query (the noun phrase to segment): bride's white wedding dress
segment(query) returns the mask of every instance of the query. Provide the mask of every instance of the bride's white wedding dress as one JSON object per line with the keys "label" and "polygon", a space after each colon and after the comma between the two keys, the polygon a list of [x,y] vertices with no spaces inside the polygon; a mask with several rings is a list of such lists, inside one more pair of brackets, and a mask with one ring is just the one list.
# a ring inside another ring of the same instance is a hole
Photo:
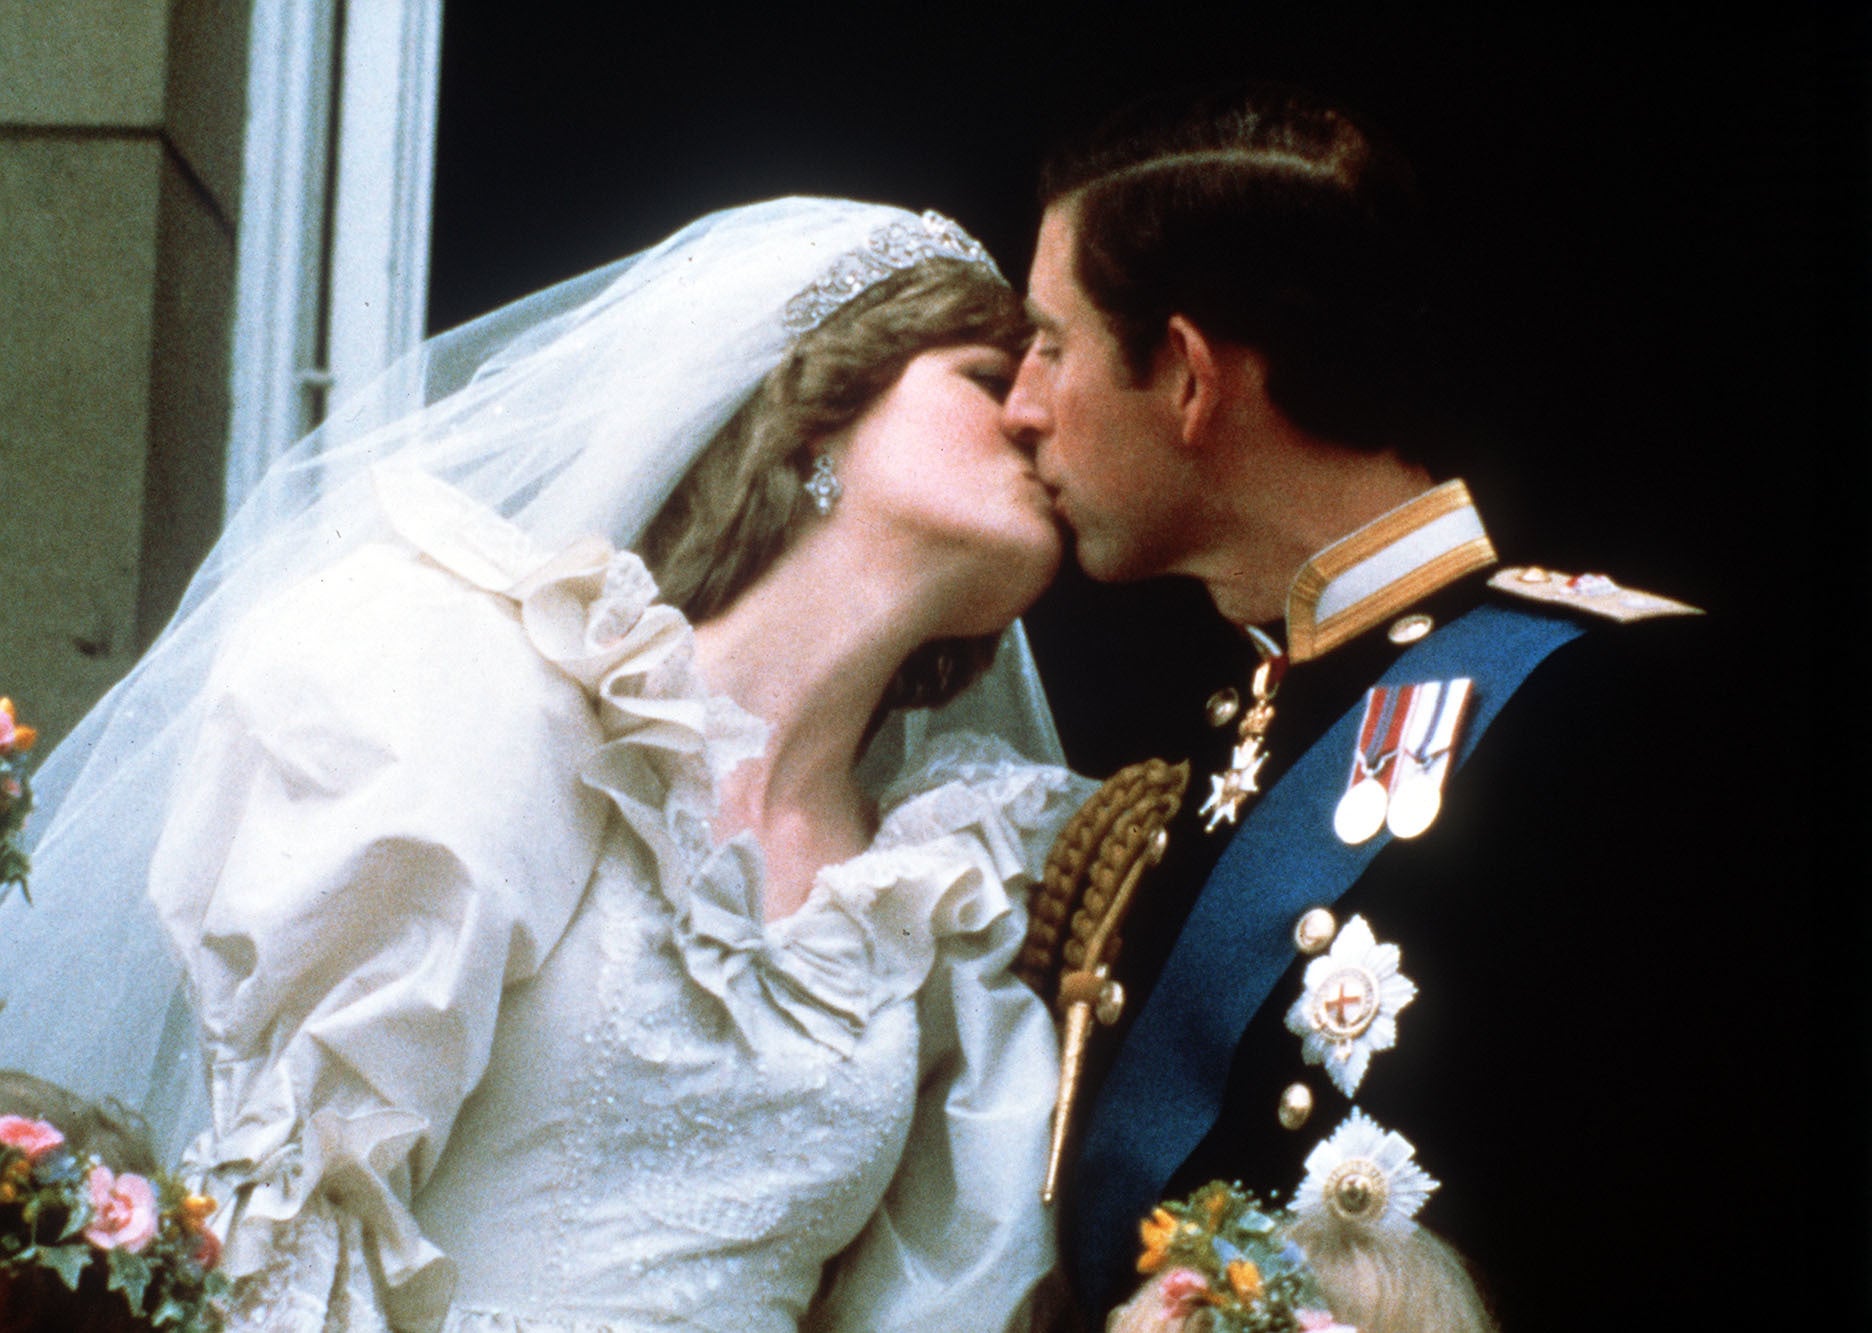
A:
{"label": "bride's white wedding dress", "polygon": [[761,850],[748,834],[717,845],[709,829],[716,782],[763,743],[764,724],[706,689],[693,665],[691,627],[662,604],[638,559],[592,542],[544,563],[520,533],[434,484],[390,486],[387,505],[402,542],[369,545],[260,610],[236,634],[214,670],[209,720],[156,858],[153,888],[190,971],[208,1048],[213,1126],[192,1151],[229,1207],[227,1271],[240,1278],[234,1328],[569,1330],[1001,1329],[1052,1260],[1051,1221],[1037,1200],[1057,1061],[1047,1010],[1005,971],[1024,927],[1023,897],[1055,832],[1091,785],[984,738],[951,738],[920,757],[882,798],[880,832],[866,853],[820,872],[807,904],[785,919],[761,920]]}

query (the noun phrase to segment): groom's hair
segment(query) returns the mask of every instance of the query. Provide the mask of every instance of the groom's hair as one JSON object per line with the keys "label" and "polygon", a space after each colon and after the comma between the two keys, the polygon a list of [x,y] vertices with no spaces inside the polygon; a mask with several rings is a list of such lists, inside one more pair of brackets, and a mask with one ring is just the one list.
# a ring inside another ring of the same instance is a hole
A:
{"label": "groom's hair", "polygon": [[1171,316],[1179,313],[1213,340],[1253,347],[1267,362],[1267,391],[1274,405],[1305,431],[1358,448],[1402,445],[1422,407],[1429,361],[1420,213],[1413,176],[1405,159],[1347,111],[1292,88],[1258,85],[1221,94],[1139,103],[1105,122],[1087,141],[1053,158],[1041,176],[1041,204],[1070,210],[1076,232],[1075,276],[1116,337],[1135,383],[1147,378]]}
{"label": "groom's hair", "polygon": [[[937,257],[877,282],[804,334],[706,448],[644,535],[641,552],[665,600],[699,623],[723,611],[775,560],[814,512],[803,488],[818,444],[848,428],[895,383],[914,357],[941,348],[974,344],[998,346],[1018,358],[1031,332],[1019,299],[1006,283],[979,264]],[[991,665],[999,635],[938,640],[924,645],[905,662],[884,697],[883,709],[934,707],[960,692]]]}

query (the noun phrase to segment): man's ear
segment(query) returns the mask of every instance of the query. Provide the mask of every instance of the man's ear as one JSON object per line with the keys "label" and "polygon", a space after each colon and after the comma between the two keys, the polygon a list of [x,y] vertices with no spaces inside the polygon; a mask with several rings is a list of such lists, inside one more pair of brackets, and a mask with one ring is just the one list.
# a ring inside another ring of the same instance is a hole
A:
{"label": "man's ear", "polygon": [[1178,423],[1180,442],[1185,448],[1199,448],[1208,440],[1210,427],[1220,409],[1223,390],[1222,373],[1214,345],[1191,321],[1178,313],[1167,320],[1161,373],[1167,377],[1166,388],[1172,395]]}

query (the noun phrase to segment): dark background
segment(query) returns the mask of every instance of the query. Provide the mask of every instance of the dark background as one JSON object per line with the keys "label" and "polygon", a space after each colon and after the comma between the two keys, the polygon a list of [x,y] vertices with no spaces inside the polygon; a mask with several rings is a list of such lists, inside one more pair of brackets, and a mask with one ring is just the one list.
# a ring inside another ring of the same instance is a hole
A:
{"label": "dark background", "polygon": [[[976,231],[1019,281],[1036,221],[1032,180],[1046,147],[1115,104],[1162,87],[1249,77],[1297,81],[1363,110],[1415,161],[1443,250],[1445,311],[1468,408],[1490,446],[1469,474],[1506,558],[1593,571],[1745,617],[1759,644],[1738,643],[1738,660],[1771,651],[1780,681],[1805,680],[1823,610],[1816,587],[1836,559],[1864,572],[1864,555],[1828,548],[1823,525],[1845,523],[1868,478],[1856,372],[1864,345],[1846,340],[1863,311],[1864,18],[1857,10],[1749,5],[1720,10],[1409,14],[1379,5],[815,7],[754,13],[718,6],[499,5],[452,0],[446,11],[431,317],[437,329],[651,243],[708,209],[789,192],[848,195],[943,209]],[[1070,578],[1030,619],[1074,761],[1101,772],[1161,743],[1160,723],[1206,683],[1228,641],[1188,589],[1089,590]]]}
{"label": "dark background", "polygon": [[[1787,830],[1786,883],[1763,886],[1765,948],[1872,940],[1858,839],[1868,740],[1865,680],[1866,294],[1867,19],[1862,6],[1438,8],[1430,14],[1373,4],[815,6],[636,6],[450,1],[446,9],[431,315],[437,329],[646,245],[709,209],[790,192],[847,195],[940,209],[967,224],[1021,280],[1037,219],[1032,181],[1047,146],[1112,106],[1161,88],[1254,77],[1294,81],[1351,104],[1381,124],[1414,162],[1443,252],[1443,295],[1468,416],[1490,446],[1469,474],[1505,558],[1595,572],[1702,604],[1723,617],[1734,651],[1708,668],[1734,678],[1735,711],[1711,727],[1784,729],[1795,737],[1786,771],[1686,774],[1685,781],[1808,785],[1810,821]],[[1069,575],[1028,619],[1072,760],[1095,774],[1153,752],[1175,756],[1199,727],[1200,702],[1239,664],[1239,648],[1192,587],[1094,588]],[[1863,1126],[1868,1004],[1861,963],[1820,949],[1834,1011],[1814,1021],[1839,1036],[1842,1119]],[[1872,1173],[1863,1127],[1816,1156],[1855,1207],[1837,1263],[1863,1275],[1866,1188]],[[1791,1106],[1786,1132],[1816,1132],[1814,1108]]]}

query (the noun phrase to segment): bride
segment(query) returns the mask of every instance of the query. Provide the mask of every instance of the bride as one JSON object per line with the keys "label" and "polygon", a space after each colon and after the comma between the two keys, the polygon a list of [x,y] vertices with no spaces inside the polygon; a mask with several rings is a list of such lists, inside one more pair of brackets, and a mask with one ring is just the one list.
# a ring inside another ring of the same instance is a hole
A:
{"label": "bride", "polygon": [[12,947],[0,1060],[139,1105],[177,1143],[221,1202],[236,1328],[530,1330],[1004,1328],[1051,1263],[1051,1224],[1038,1201],[1056,1059],[1047,1009],[1006,972],[1047,845],[1090,786],[1065,772],[1015,619],[1048,584],[1061,554],[1048,494],[998,421],[1025,332],[1018,302],[975,241],[938,215],[796,198],[714,214],[648,251],[438,339],[278,465],[215,551],[166,636],[39,774],[50,820],[36,850],[35,906],[0,909]]}

